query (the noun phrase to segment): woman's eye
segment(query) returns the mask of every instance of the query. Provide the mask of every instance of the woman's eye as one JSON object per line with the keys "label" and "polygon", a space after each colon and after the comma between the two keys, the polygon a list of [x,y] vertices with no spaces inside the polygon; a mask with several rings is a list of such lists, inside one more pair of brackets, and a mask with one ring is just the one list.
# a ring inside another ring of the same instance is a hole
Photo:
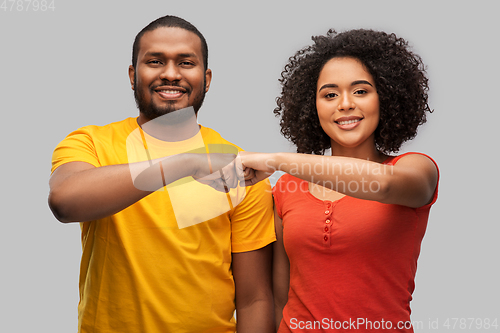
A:
{"label": "woman's eye", "polygon": [[368,92],[365,90],[359,90],[355,91],[355,94],[365,94]]}
{"label": "woman's eye", "polygon": [[329,93],[324,96],[327,98],[333,98],[337,96],[337,94],[333,93]]}

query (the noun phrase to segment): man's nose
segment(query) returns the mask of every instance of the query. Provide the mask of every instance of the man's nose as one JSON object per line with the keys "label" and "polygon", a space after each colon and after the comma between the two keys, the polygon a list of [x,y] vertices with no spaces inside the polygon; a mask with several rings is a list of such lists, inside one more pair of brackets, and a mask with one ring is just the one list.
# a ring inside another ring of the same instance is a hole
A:
{"label": "man's nose", "polygon": [[175,63],[170,62],[166,64],[166,65],[163,69],[160,75],[160,79],[164,80],[173,81],[178,81],[181,79],[181,75],[178,66],[177,67]]}

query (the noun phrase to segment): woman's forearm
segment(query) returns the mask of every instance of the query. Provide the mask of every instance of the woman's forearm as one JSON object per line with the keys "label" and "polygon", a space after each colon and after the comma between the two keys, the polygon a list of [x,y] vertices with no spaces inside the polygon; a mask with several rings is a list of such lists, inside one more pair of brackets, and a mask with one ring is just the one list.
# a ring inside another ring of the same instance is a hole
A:
{"label": "woman's forearm", "polygon": [[380,163],[364,160],[346,157],[328,156],[288,153],[271,154],[268,162],[274,169],[288,173],[296,177],[307,181],[347,195],[361,199],[380,201],[384,199],[387,192],[390,181],[390,177],[394,175],[394,170],[393,166],[385,165]]}
{"label": "woman's forearm", "polygon": [[[337,156],[327,156],[291,153],[251,153],[245,152],[240,154],[243,166],[261,171],[255,173],[257,181],[275,171],[283,171],[296,177],[355,198],[376,201],[384,203],[405,205],[411,207],[419,207],[426,204],[431,200],[436,187],[438,174],[436,166],[428,157],[418,154],[410,154],[398,160],[397,165],[389,165],[361,159]],[[255,180],[248,180],[251,185]]]}

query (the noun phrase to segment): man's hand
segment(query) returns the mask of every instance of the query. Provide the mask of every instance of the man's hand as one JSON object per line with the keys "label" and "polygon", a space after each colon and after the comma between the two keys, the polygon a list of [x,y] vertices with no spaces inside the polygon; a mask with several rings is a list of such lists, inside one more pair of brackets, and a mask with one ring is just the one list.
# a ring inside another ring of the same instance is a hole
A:
{"label": "man's hand", "polygon": [[236,155],[232,154],[216,153],[212,153],[208,154],[196,154],[196,163],[195,167],[196,169],[193,178],[199,182],[210,186],[220,192],[229,192],[229,189],[237,187],[240,181],[244,181],[244,173],[240,161],[236,159]]}

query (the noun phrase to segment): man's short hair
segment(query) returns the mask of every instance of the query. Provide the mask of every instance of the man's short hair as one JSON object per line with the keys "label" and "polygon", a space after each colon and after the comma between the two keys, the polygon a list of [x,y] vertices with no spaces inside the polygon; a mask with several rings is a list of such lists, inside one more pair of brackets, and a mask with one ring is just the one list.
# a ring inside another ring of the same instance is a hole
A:
{"label": "man's short hair", "polygon": [[208,67],[208,46],[206,41],[204,37],[198,29],[193,25],[189,22],[181,18],[174,16],[170,15],[166,15],[157,19],[149,24],[140,31],[136,36],[133,45],[132,61],[132,65],[135,69],[136,67],[137,60],[140,47],[140,41],[144,33],[163,27],[174,27],[183,29],[194,33],[200,38],[201,44],[201,48],[203,59],[205,71]]}

